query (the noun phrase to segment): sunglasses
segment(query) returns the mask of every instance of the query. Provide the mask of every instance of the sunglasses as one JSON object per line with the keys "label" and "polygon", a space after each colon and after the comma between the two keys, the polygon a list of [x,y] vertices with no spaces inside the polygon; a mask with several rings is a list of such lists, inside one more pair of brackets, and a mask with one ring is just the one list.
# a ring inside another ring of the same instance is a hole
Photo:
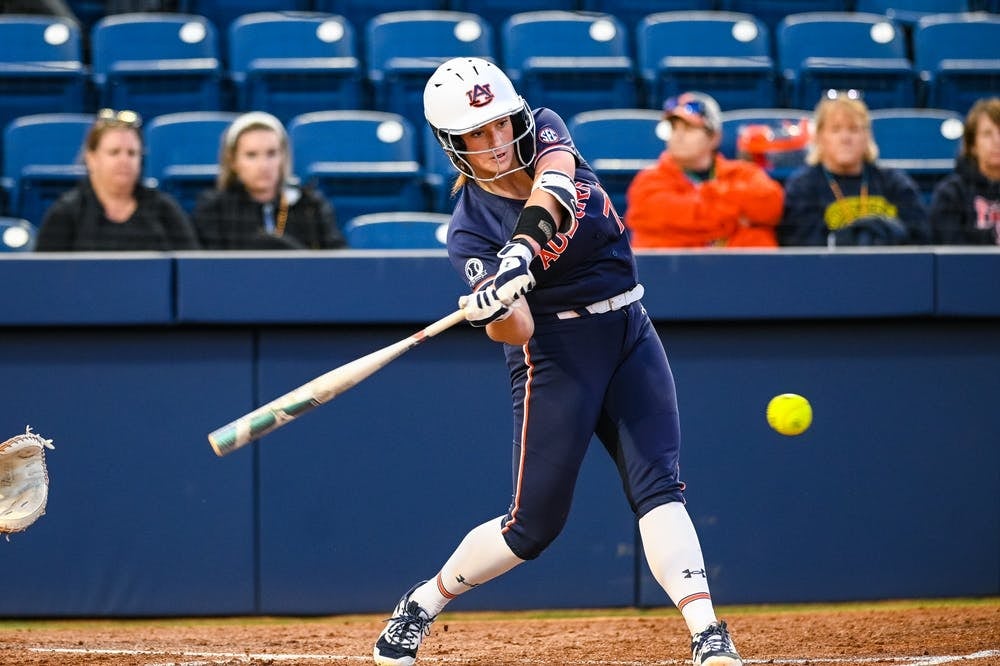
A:
{"label": "sunglasses", "polygon": [[681,101],[682,97],[670,97],[664,104],[664,111],[669,114],[679,110],[688,114],[692,114],[702,116],[706,116],[706,109],[705,105],[701,100],[691,99]]}
{"label": "sunglasses", "polygon": [[102,108],[97,113],[97,122],[111,126],[118,126],[132,128],[137,128],[141,127],[142,120],[137,112],[130,110],[122,110],[118,111],[108,108]]}
{"label": "sunglasses", "polygon": [[863,99],[863,94],[861,90],[855,89],[829,89],[824,92],[824,98],[831,100],[843,99],[858,100]]}

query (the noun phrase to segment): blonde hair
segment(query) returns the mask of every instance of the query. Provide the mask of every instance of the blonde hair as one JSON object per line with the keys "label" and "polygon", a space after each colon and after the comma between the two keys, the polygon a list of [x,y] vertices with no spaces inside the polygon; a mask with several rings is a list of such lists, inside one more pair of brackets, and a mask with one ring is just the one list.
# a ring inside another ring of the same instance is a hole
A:
{"label": "blonde hair", "polygon": [[975,154],[975,145],[976,135],[981,117],[986,116],[995,124],[1000,126],[1000,97],[994,97],[979,100],[974,104],[968,113],[965,121],[961,151],[962,156],[973,157]]}
{"label": "blonde hair", "polygon": [[829,120],[830,116],[839,111],[845,112],[859,120],[868,136],[867,145],[863,156],[864,162],[870,164],[876,161],[879,151],[871,131],[871,120],[868,107],[860,98],[846,95],[825,96],[815,108],[814,117],[815,128],[809,152],[806,158],[806,163],[813,166],[821,163],[823,156],[817,137]]}
{"label": "blonde hair", "polygon": [[273,131],[279,137],[279,143],[283,153],[281,181],[279,188],[284,184],[295,182],[291,170],[292,154],[288,134],[281,122],[273,115],[262,112],[250,112],[237,117],[222,135],[219,162],[219,172],[217,178],[217,189],[222,190],[227,189],[238,181],[238,176],[233,166],[235,160],[236,150],[239,138],[247,131],[263,129]]}

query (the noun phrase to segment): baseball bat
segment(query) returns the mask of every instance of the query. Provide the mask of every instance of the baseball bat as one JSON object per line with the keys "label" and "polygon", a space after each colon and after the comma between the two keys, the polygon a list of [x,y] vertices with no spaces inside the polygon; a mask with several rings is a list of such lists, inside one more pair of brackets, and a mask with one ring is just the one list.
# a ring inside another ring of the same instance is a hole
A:
{"label": "baseball bat", "polygon": [[400,341],[333,369],[324,374],[219,428],[208,435],[209,442],[217,455],[221,457],[271,432],[332,399],[364,380],[406,352],[432,337],[465,320],[464,310],[459,309]]}

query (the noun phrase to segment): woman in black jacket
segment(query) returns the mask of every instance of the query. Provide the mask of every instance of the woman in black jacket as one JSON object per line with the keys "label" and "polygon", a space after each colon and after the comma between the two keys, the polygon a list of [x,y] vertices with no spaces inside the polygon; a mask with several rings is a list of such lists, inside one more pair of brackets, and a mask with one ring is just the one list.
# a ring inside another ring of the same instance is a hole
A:
{"label": "woman in black jacket", "polygon": [[197,249],[198,243],[189,220],[177,202],[171,196],[141,185],[142,138],[139,131],[140,121],[136,112],[102,109],[85,138],[82,151],[88,174],[77,186],[62,195],[46,211],[40,227],[35,251],[129,251],[148,250],[161,251]]}
{"label": "woman in black jacket", "polygon": [[288,136],[281,122],[271,114],[253,111],[237,118],[223,134],[220,155],[220,168],[216,188],[200,195],[193,214],[194,223],[203,248],[223,250],[278,249],[326,249],[343,247],[345,242],[336,223],[332,206],[322,195],[313,190],[298,187],[291,175],[291,159]]}
{"label": "woman in black jacket", "polygon": [[966,120],[961,153],[954,172],[936,186],[931,203],[931,220],[935,242],[939,244],[1000,245],[1000,98],[995,97],[978,101],[969,112]]}

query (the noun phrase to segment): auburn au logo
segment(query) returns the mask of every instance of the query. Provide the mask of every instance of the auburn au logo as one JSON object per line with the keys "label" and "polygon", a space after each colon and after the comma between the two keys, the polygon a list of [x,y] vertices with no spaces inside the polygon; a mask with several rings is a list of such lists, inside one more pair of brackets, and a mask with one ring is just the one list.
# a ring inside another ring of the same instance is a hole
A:
{"label": "auburn au logo", "polygon": [[473,89],[466,92],[471,107],[482,107],[487,105],[492,102],[495,97],[490,88],[491,84],[476,84]]}

